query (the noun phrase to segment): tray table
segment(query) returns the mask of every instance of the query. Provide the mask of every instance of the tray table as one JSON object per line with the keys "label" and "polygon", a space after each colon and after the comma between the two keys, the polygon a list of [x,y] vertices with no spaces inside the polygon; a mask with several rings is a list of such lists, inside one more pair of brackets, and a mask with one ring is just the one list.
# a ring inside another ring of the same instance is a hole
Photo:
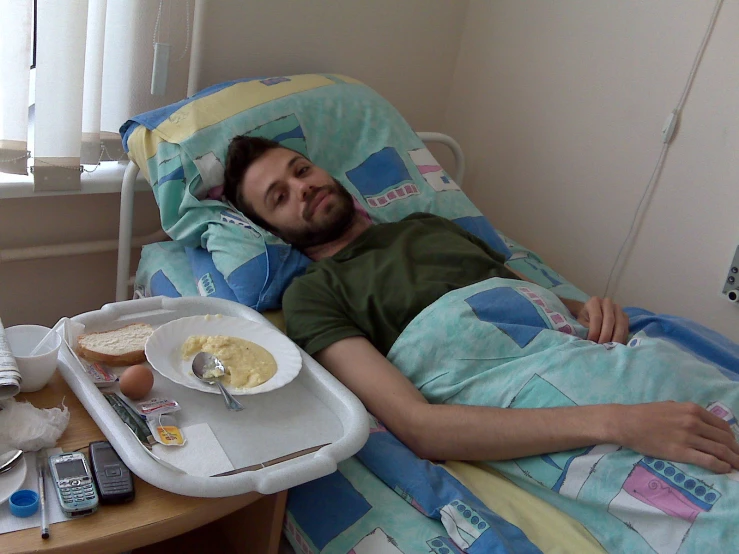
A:
{"label": "tray table", "polygon": [[[236,470],[222,476],[204,477],[182,473],[157,462],[121,420],[103,397],[101,390],[117,389],[117,385],[99,390],[64,346],[60,351],[59,368],[63,377],[131,471],[154,486],[178,494],[203,497],[225,497],[255,491],[267,495],[289,488],[334,472],[338,462],[355,454],[367,439],[369,430],[367,413],[360,401],[333,376],[302,350],[303,367],[295,380],[280,389],[256,395],[239,396],[245,410],[239,412],[228,412],[220,396],[193,390],[173,382],[154,371],[155,382],[150,396],[174,398],[183,408],[176,414],[180,428],[199,423],[208,423]],[[251,308],[227,300],[198,297],[176,298],[155,297],[108,304],[99,310],[75,316],[72,320],[85,325],[85,332],[105,331],[136,322],[148,323],[155,327],[181,317],[196,315],[219,314],[249,319],[276,329],[267,319]]]}

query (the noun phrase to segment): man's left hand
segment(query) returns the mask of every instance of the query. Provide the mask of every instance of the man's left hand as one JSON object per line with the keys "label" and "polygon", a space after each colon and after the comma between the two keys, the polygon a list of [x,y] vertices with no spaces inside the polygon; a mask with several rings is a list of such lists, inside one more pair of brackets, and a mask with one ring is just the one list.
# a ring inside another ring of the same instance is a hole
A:
{"label": "man's left hand", "polygon": [[609,298],[594,297],[589,299],[575,315],[579,323],[588,328],[587,339],[601,344],[609,342],[616,342],[625,344],[628,337],[629,323],[628,317],[618,304],[614,302]]}

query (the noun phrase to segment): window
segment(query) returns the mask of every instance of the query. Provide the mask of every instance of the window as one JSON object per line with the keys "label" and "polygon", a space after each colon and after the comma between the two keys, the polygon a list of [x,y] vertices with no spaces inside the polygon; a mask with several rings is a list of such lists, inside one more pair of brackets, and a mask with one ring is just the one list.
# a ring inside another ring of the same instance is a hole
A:
{"label": "window", "polygon": [[[67,0],[4,0],[0,12],[0,129],[0,172],[24,175],[28,173],[29,158],[35,190],[79,190],[81,170],[92,171],[101,161],[126,159],[117,130],[131,116],[180,100],[186,91],[188,59],[170,61],[167,95],[154,97],[149,92],[153,54],[152,39],[159,13],[159,25],[167,27],[172,48],[185,50],[189,39],[190,3],[176,0],[91,0],[87,2],[71,2]],[[34,105],[29,119],[29,103]]]}

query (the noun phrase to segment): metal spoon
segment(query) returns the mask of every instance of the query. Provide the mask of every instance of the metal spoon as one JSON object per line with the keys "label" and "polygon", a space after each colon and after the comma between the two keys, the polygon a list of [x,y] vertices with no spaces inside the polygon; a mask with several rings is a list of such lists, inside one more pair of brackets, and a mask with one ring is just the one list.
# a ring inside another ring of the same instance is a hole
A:
{"label": "metal spoon", "polygon": [[23,454],[23,450],[10,450],[10,451],[0,454],[0,474],[4,473],[10,470],[16,466],[18,462],[22,459]]}
{"label": "metal spoon", "polygon": [[242,410],[243,406],[229,393],[221,383],[220,379],[225,373],[225,368],[222,362],[215,356],[206,352],[199,352],[194,358],[192,364],[193,373],[200,379],[205,382],[211,384],[216,384],[219,388],[224,398],[224,402],[229,410],[238,411]]}

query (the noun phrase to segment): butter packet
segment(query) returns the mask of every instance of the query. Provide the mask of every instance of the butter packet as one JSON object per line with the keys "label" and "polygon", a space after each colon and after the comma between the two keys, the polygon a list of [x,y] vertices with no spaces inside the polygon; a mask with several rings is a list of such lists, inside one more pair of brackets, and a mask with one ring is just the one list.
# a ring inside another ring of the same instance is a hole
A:
{"label": "butter packet", "polygon": [[168,398],[155,397],[141,402],[136,403],[135,408],[139,415],[145,418],[148,418],[160,415],[177,412],[181,409],[180,406],[176,400]]}
{"label": "butter packet", "polygon": [[88,362],[85,360],[80,360],[81,363],[86,373],[97,387],[107,387],[119,381],[118,377],[104,365],[97,362]]}
{"label": "butter packet", "polygon": [[166,446],[183,446],[186,442],[174,416],[166,414],[161,414],[158,416],[152,417],[148,417],[146,421],[149,429],[157,442]]}

